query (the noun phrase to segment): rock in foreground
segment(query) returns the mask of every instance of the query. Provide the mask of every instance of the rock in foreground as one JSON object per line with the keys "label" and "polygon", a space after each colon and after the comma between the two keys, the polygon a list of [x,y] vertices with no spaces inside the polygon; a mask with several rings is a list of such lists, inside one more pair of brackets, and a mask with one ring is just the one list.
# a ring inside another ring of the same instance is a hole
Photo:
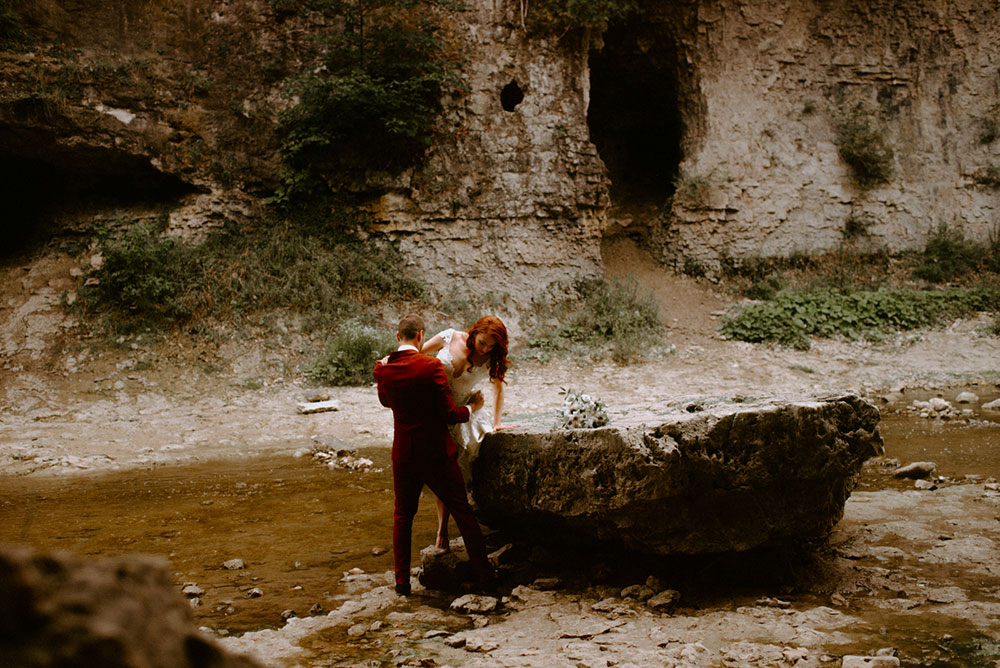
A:
{"label": "rock in foreground", "polygon": [[188,605],[171,584],[167,561],[158,558],[139,556],[90,560],[65,553],[40,554],[24,548],[0,547],[0,666],[101,666],[121,668],[259,668],[260,664],[248,658],[229,654],[195,627]]}
{"label": "rock in foreground", "polygon": [[742,550],[824,535],[842,516],[846,500],[856,484],[864,461],[883,452],[878,409],[858,397],[848,396],[828,400],[778,405],[726,405],[693,415],[681,414],[659,425],[532,433],[499,432],[486,437],[473,467],[472,492],[482,520],[489,526],[546,539],[571,538],[616,543],[633,550],[659,554],[688,554]]}

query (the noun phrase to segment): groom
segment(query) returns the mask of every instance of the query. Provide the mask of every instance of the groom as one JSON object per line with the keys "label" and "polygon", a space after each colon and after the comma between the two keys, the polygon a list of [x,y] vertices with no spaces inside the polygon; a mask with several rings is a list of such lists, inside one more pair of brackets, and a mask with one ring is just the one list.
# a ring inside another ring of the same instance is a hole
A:
{"label": "groom", "polygon": [[457,451],[447,426],[468,421],[472,412],[479,410],[483,404],[482,393],[476,393],[468,407],[458,407],[454,403],[442,363],[436,358],[419,352],[424,339],[425,325],[420,316],[408,315],[399,324],[397,336],[400,345],[398,350],[376,364],[374,370],[380,403],[392,409],[394,420],[392,463],[395,500],[393,540],[396,593],[410,595],[410,568],[412,523],[417,510],[420,492],[425,484],[443,502],[455,520],[463,538],[472,565],[482,586],[493,586],[497,575],[488,560],[483,535],[470,505],[461,472],[457,464]]}

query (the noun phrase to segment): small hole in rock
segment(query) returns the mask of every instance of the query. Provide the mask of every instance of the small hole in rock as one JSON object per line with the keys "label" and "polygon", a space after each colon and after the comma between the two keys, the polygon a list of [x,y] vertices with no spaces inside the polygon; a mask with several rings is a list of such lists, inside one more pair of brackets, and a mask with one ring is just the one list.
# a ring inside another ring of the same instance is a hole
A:
{"label": "small hole in rock", "polygon": [[500,98],[502,106],[505,111],[512,112],[518,104],[522,102],[524,98],[524,94],[516,81],[512,81],[505,86],[501,92]]}

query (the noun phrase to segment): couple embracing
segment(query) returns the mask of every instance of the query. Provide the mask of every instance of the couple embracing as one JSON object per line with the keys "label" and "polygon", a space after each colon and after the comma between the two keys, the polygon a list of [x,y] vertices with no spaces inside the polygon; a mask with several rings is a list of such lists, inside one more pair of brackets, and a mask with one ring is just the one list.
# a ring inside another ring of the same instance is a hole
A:
{"label": "couple embracing", "polygon": [[[447,522],[449,514],[453,516],[464,539],[471,563],[481,586],[492,589],[497,575],[488,560],[483,535],[468,500],[463,474],[468,474],[469,465],[485,433],[501,428],[504,377],[507,367],[507,334],[502,322],[494,316],[482,317],[469,332],[446,330],[425,342],[425,326],[420,316],[408,315],[400,322],[397,334],[399,349],[377,363],[374,370],[380,402],[394,412],[394,433],[392,463],[395,500],[393,538],[396,593],[410,594],[410,556],[412,525],[422,488],[426,485],[437,496],[439,521],[437,544],[439,548],[447,549]],[[488,377],[494,388],[493,412],[485,409],[483,395],[475,388]]]}

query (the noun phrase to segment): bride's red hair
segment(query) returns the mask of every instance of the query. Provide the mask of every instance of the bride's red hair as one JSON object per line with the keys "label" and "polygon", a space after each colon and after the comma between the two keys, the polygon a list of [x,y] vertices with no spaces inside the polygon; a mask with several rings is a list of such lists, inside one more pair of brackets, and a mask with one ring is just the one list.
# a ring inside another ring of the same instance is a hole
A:
{"label": "bride's red hair", "polygon": [[475,342],[477,335],[492,336],[496,344],[489,353],[490,361],[489,375],[491,379],[505,382],[504,377],[509,365],[507,357],[508,353],[508,337],[506,328],[498,317],[490,315],[481,317],[468,332],[467,349],[474,351]]}

